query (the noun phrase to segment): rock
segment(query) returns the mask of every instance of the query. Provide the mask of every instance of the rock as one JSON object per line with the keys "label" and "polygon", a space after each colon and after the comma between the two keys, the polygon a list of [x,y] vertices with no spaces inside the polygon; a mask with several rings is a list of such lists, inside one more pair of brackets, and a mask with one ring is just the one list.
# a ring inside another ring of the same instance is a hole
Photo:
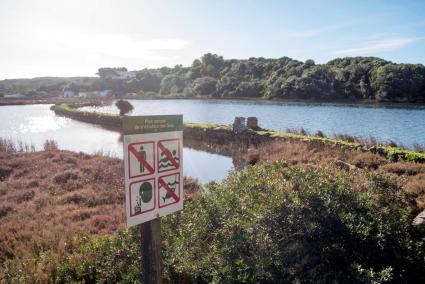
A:
{"label": "rock", "polygon": [[425,210],[422,211],[422,212],[417,215],[414,219],[412,223],[415,226],[424,226],[425,224]]}
{"label": "rock", "polygon": [[354,170],[358,168],[357,167],[348,163],[345,162],[341,160],[337,160],[334,162],[335,164],[336,165],[343,170],[348,171]]}
{"label": "rock", "polygon": [[248,129],[252,129],[255,130],[259,128],[258,125],[258,121],[257,117],[248,117],[247,120],[247,127]]}
{"label": "rock", "polygon": [[238,133],[246,132],[247,128],[245,121],[245,117],[235,117],[235,119],[233,125],[233,132]]}
{"label": "rock", "polygon": [[256,149],[249,148],[246,155],[246,160],[249,165],[254,165],[258,162],[260,158],[259,157],[259,151]]}

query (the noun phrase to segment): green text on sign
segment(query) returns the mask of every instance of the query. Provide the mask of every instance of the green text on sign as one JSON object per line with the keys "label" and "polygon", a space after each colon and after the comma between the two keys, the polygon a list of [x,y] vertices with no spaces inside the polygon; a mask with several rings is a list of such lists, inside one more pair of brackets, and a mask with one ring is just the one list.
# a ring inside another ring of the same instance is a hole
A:
{"label": "green text on sign", "polygon": [[154,133],[174,131],[179,131],[183,130],[183,115],[153,115],[151,116],[128,116],[123,118],[123,134],[133,134]]}

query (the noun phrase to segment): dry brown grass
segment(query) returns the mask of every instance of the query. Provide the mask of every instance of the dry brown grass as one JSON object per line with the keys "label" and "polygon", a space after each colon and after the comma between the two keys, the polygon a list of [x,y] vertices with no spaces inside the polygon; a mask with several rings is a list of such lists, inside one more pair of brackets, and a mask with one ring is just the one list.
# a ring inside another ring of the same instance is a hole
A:
{"label": "dry brown grass", "polygon": [[[73,152],[53,150],[40,152],[26,153],[0,153],[0,263],[6,259],[15,258],[27,259],[42,252],[46,249],[55,248],[60,249],[67,237],[72,236],[79,232],[87,232],[93,234],[109,234],[125,226],[123,181],[123,162],[119,159]],[[192,198],[200,188],[196,180],[190,179],[185,179],[185,187],[190,188],[188,199]]]}
{"label": "dry brown grass", "polygon": [[[367,152],[353,151],[318,143],[294,141],[274,141],[248,150],[245,156],[245,162],[248,164],[254,164],[259,161],[271,162],[279,160],[284,160],[294,165],[301,165],[325,166],[331,164],[336,164],[347,170],[354,168],[358,168],[370,171],[380,171],[393,179],[416,199],[417,209],[425,209],[425,164],[414,163],[410,162],[390,162],[380,155]],[[344,163],[349,166],[344,167]]]}
{"label": "dry brown grass", "polygon": [[319,142],[309,141],[311,142],[289,141],[276,141],[265,144],[253,149],[249,149],[246,158],[249,163],[253,159],[269,161],[284,160],[294,165],[307,164],[312,164],[316,165],[327,164],[336,160],[341,160],[354,165],[357,167],[365,169],[376,169],[381,165],[388,163],[384,158],[378,155],[367,152],[354,152],[356,151],[342,149],[338,147],[332,147]]}
{"label": "dry brown grass", "polygon": [[[34,145],[25,143],[26,142],[21,141],[17,141],[16,143],[10,139],[8,139],[0,138],[0,152],[6,152],[10,153],[21,152],[32,152],[36,151]],[[55,143],[53,140],[49,140],[49,142],[53,141]]]}
{"label": "dry brown grass", "polygon": [[[50,150],[39,152],[0,152],[0,262],[6,259],[15,258],[27,259],[39,254],[49,248],[56,248],[60,251],[68,237],[82,231],[94,234],[109,234],[124,226],[124,199],[122,173],[122,160],[101,155],[90,155],[65,151]],[[317,167],[334,164],[338,161],[369,171],[380,171],[392,177],[410,193],[416,200],[418,208],[425,209],[425,164],[417,164],[406,162],[392,163],[375,154],[347,150],[318,143],[294,141],[275,141],[246,151],[239,148],[239,152],[246,152],[245,163],[256,163],[260,161],[268,161],[285,160],[294,165],[313,165]],[[188,201],[199,195],[199,183],[192,179],[185,179],[185,195]]]}
{"label": "dry brown grass", "polygon": [[0,223],[2,229],[0,235],[0,261],[7,258],[24,257],[39,253],[46,247],[57,247],[64,237],[86,230],[98,234],[106,234],[114,231],[123,226],[124,217],[122,185],[122,160],[104,157],[100,158],[88,155],[63,151],[47,151],[30,153],[0,153],[0,174],[1,178],[0,187]]}
{"label": "dry brown grass", "polygon": [[398,162],[394,163],[390,163],[383,166],[382,169],[388,172],[396,174],[400,176],[401,175],[410,175],[408,176],[416,175],[421,173],[425,173],[425,165],[421,164],[406,162]]}
{"label": "dry brown grass", "polygon": [[421,174],[416,175],[409,178],[405,186],[406,191],[412,194],[416,201],[419,207],[423,209],[425,208],[425,173],[421,173]]}

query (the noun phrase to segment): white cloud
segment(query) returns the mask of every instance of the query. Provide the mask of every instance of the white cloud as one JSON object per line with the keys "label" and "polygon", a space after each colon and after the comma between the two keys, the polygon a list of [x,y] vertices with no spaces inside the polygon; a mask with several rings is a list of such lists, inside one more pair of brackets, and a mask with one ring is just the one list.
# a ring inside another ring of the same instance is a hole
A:
{"label": "white cloud", "polygon": [[390,38],[367,42],[364,46],[362,46],[351,48],[336,50],[332,51],[331,54],[342,55],[358,55],[374,53],[379,52],[391,51],[422,39],[418,37],[393,37]]}
{"label": "white cloud", "polygon": [[72,53],[83,53],[91,57],[104,56],[108,56],[124,58],[131,58],[149,60],[165,60],[169,58],[167,53],[173,51],[178,51],[188,47],[189,42],[182,39],[142,39],[128,35],[112,34],[95,34],[93,35],[81,33],[68,33],[53,31],[40,30],[36,35],[36,43],[39,47],[40,42],[43,42],[43,48],[51,51],[66,50]]}
{"label": "white cloud", "polygon": [[48,76],[62,76],[93,75],[100,66],[125,66],[130,69],[140,69],[147,66],[151,67],[170,66],[181,63],[189,52],[190,42],[184,39],[164,36],[160,37],[142,36],[143,33],[137,34],[96,33],[82,30],[61,30],[57,27],[36,26],[32,29],[23,28],[14,33],[0,29],[0,37],[4,39],[0,45],[0,78]]}

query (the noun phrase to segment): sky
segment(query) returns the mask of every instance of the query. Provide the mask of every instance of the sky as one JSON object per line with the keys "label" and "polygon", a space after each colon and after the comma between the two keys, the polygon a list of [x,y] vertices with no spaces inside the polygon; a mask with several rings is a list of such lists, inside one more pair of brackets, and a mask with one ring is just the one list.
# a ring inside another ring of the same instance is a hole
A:
{"label": "sky", "polygon": [[357,56],[375,56],[399,63],[425,63],[425,1],[359,0],[345,1],[261,0],[113,0],[0,0],[0,79],[27,78],[46,76],[94,76],[99,67],[126,67],[130,70],[179,65],[187,66],[207,52],[216,53],[227,59],[232,58],[242,59],[252,57],[278,58],[286,56],[303,61],[311,58],[317,63],[324,63],[336,57]]}

